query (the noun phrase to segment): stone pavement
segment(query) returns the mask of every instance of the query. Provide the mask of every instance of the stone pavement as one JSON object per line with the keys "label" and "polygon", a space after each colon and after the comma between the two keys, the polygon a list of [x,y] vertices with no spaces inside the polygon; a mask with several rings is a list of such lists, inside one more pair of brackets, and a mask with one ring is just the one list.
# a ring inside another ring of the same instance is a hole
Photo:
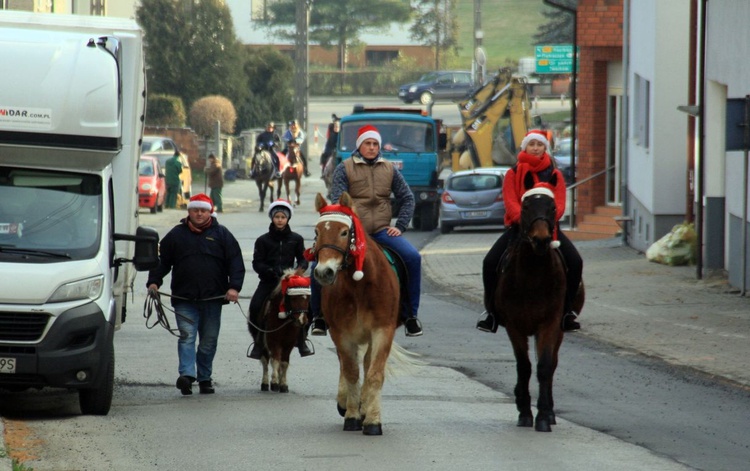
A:
{"label": "stone pavement", "polygon": [[[581,331],[565,335],[584,335],[632,351],[659,358],[673,365],[692,368],[712,376],[720,377],[750,389],[750,370],[746,367],[750,353],[750,298],[739,296],[739,291],[731,287],[723,277],[697,279],[695,266],[672,267],[649,262],[644,255],[624,245],[617,239],[575,242],[584,262],[583,278],[586,288],[586,302],[580,317]],[[499,235],[498,230],[459,230],[439,236],[422,249],[424,275],[446,290],[477,304],[477,315],[482,311],[482,293],[481,270],[483,257]]]}

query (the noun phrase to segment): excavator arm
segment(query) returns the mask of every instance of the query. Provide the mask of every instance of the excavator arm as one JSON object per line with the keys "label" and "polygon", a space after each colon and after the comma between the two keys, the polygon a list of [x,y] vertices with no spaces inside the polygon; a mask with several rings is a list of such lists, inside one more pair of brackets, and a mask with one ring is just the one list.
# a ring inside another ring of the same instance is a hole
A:
{"label": "excavator arm", "polygon": [[520,143],[530,127],[531,120],[526,81],[524,77],[514,76],[510,69],[500,69],[494,77],[472,93],[470,97],[458,104],[462,123],[461,129],[453,138],[454,150],[452,166],[454,170],[483,167],[497,166],[492,157],[498,121],[508,112],[510,119],[510,126],[514,143]]}

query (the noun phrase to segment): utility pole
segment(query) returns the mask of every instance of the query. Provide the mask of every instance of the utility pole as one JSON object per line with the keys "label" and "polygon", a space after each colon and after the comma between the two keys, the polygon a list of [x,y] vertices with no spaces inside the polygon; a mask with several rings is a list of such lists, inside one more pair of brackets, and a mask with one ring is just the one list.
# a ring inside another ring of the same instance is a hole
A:
{"label": "utility pole", "polygon": [[308,109],[309,93],[309,31],[310,11],[312,7],[313,0],[297,1],[296,10],[295,60],[294,96],[293,100],[295,117],[298,121],[301,129],[308,134],[308,139],[306,139],[301,150],[308,159],[310,158],[309,148],[310,134],[308,127],[309,107]]}
{"label": "utility pole", "polygon": [[483,33],[481,23],[481,0],[474,0],[474,69],[475,83],[480,84],[484,83],[484,63],[485,57],[482,45]]}

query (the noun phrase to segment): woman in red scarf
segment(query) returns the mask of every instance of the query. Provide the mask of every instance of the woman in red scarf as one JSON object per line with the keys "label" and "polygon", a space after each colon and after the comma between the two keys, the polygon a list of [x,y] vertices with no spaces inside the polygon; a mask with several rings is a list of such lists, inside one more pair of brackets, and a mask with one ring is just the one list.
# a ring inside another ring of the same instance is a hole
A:
{"label": "woman in red scarf", "polygon": [[[552,160],[547,150],[549,143],[544,132],[539,130],[530,130],[522,141],[516,165],[506,173],[503,186],[503,197],[505,205],[505,225],[507,229],[489,251],[483,262],[483,276],[485,316],[477,322],[477,329],[488,332],[496,333],[498,326],[498,321],[492,310],[495,289],[497,285],[500,261],[510,242],[517,238],[520,230],[521,202],[522,195],[528,190],[540,184],[552,190],[554,194],[558,220],[563,216],[566,204],[566,192],[565,183],[562,173],[552,164]],[[583,262],[575,246],[557,226],[555,235],[568,268],[567,277],[567,287],[562,328],[567,331],[579,330],[580,324],[576,321],[577,313],[570,309],[581,281]]]}

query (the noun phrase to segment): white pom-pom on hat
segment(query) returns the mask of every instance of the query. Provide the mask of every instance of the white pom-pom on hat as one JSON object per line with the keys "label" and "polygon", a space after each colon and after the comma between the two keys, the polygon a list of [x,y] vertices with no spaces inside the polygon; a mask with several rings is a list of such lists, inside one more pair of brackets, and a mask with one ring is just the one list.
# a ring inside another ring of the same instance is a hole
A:
{"label": "white pom-pom on hat", "polygon": [[355,281],[358,281],[362,279],[364,275],[363,272],[363,271],[358,270],[356,271],[355,271],[352,277]]}

